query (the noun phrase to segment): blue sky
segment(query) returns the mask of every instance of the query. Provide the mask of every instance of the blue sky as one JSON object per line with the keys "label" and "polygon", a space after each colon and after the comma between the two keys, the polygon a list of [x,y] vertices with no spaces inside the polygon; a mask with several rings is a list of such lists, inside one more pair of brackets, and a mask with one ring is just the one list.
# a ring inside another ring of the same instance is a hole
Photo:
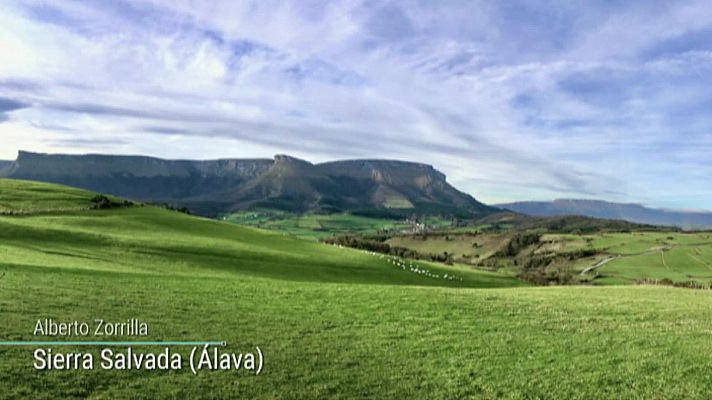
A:
{"label": "blue sky", "polygon": [[563,198],[596,198],[665,207],[712,210],[712,9],[706,1],[334,1],[254,2],[222,1],[1,1],[0,5],[0,159],[13,159],[19,149],[45,152],[143,154],[169,158],[265,157],[284,152],[316,162],[344,158],[396,158],[434,164],[459,188],[486,202]]}

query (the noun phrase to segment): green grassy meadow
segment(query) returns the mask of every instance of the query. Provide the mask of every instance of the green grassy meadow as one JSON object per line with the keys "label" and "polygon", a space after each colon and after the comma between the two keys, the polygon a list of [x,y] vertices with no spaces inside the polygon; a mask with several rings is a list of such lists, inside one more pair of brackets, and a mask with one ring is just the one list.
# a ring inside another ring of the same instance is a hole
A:
{"label": "green grassy meadow", "polygon": [[91,207],[91,198],[93,194],[84,190],[65,186],[47,184],[29,181],[3,179],[0,184],[0,214],[19,213],[17,214],[32,213],[85,210]]}
{"label": "green grassy meadow", "polygon": [[[147,206],[102,210],[85,210],[88,192],[73,197],[53,212],[54,199],[69,189],[49,184],[29,194],[18,181],[0,180],[0,198],[18,198],[29,215],[0,217],[0,340],[30,340],[37,319],[78,320],[138,318],[149,323],[151,340],[226,340],[231,352],[260,346],[266,357],[261,376],[232,371],[201,372],[197,377],[186,371],[35,371],[32,367],[32,348],[0,348],[0,399],[23,398],[45,399],[228,398],[302,399],[307,398],[405,398],[410,399],[519,398],[708,398],[712,387],[712,294],[708,291],[649,286],[568,287],[530,287],[504,274],[418,262],[419,266],[441,276],[449,272],[463,280],[436,279],[399,268],[389,258],[323,244],[290,235],[204,219]],[[704,258],[712,253],[700,245],[695,257]],[[668,263],[686,263],[684,254],[669,259]]]}
{"label": "green grassy meadow", "polygon": [[[596,254],[571,260],[572,273],[578,274],[606,259],[613,259],[581,277],[587,283],[600,285],[619,284],[633,284],[642,280],[659,281],[665,279],[675,282],[685,282],[694,281],[706,284],[712,283],[712,232],[678,232],[639,231],[625,233],[567,234],[544,234],[538,244],[527,249],[533,254],[559,254],[564,255],[582,251],[590,251]],[[440,254],[446,251],[457,262],[467,263],[475,265],[498,252],[513,234],[509,232],[476,234],[465,234],[455,231],[446,231],[422,235],[393,235],[385,242],[389,245],[411,249],[423,254]],[[502,270],[514,268],[503,267]]]}
{"label": "green grassy meadow", "polygon": [[232,213],[224,217],[225,221],[240,225],[281,232],[308,239],[316,240],[320,238],[346,234],[374,234],[380,231],[408,229],[409,225],[402,221],[343,214],[322,215],[318,214],[306,214],[302,215],[293,213],[270,210],[263,211],[245,211]]}
{"label": "green grassy meadow", "polygon": [[[568,251],[584,249],[594,249],[604,254],[618,257],[595,270],[599,274],[596,283],[607,284],[620,284],[633,283],[638,280],[656,280],[669,279],[674,282],[695,281],[708,283],[712,281],[712,232],[634,232],[632,233],[609,233],[593,235],[548,235],[544,238],[550,241],[561,251]],[[599,256],[579,261],[576,266],[579,271],[594,264],[603,257]]]}

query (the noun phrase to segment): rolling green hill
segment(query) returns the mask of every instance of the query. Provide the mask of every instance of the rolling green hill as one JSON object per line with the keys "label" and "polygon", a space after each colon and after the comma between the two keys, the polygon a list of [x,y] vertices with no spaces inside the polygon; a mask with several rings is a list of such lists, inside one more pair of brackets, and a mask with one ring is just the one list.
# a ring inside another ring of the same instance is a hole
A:
{"label": "rolling green hill", "polygon": [[[138,318],[150,324],[150,340],[226,340],[231,351],[248,351],[259,345],[265,355],[265,368],[259,377],[245,372],[205,371],[196,376],[187,371],[33,371],[31,348],[0,347],[0,398],[54,399],[59,398],[281,398],[409,398],[432,399],[473,398],[706,398],[712,388],[712,340],[712,295],[707,291],[642,286],[530,288],[507,276],[423,263],[418,266],[435,274],[453,273],[463,281],[429,277],[395,266],[392,259],[279,234],[194,217],[149,206],[97,210],[84,208],[94,194],[51,185],[31,189],[23,182],[0,180],[0,192],[7,198],[19,198],[29,215],[0,217],[0,340],[30,340],[37,319],[78,320]],[[51,211],[54,197],[64,198],[73,192],[70,202],[76,209]],[[54,350],[67,352],[81,349],[66,347]]]}
{"label": "rolling green hill", "polygon": [[91,200],[95,195],[85,190],[65,186],[20,180],[0,179],[0,214],[31,214],[43,212],[51,212],[85,210],[89,209],[93,206]]}
{"label": "rolling green hill", "polygon": [[[25,210],[24,218],[7,217],[0,219],[0,247],[5,253],[0,265],[28,265],[63,268],[115,271],[120,264],[120,270],[125,272],[163,274],[193,274],[196,270],[206,275],[236,273],[244,275],[296,280],[430,285],[491,286],[518,284],[514,279],[466,269],[455,269],[429,264],[428,269],[444,273],[455,271],[464,280],[455,282],[427,278],[395,268],[384,258],[349,249],[343,249],[302,240],[286,234],[258,230],[191,216],[149,206],[109,210],[90,210],[93,193],[57,185],[0,179],[0,199],[6,199],[3,208]],[[60,212],[52,213],[54,204]],[[43,260],[38,265],[32,260]]]}

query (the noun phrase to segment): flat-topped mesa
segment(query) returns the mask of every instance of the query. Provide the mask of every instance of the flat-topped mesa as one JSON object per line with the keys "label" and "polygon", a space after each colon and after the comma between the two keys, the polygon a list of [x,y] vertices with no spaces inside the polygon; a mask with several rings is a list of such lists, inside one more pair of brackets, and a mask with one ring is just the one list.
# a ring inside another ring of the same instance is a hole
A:
{"label": "flat-topped mesa", "polygon": [[0,176],[63,184],[142,201],[165,202],[179,206],[185,206],[195,213],[212,216],[233,211],[260,208],[271,208],[299,212],[343,212],[381,209],[408,209],[407,213],[415,212],[460,215],[485,214],[494,210],[449,185],[444,174],[427,164],[406,161],[371,159],[338,161],[316,164],[285,154],[277,154],[271,159],[168,160],[152,157],[90,154],[84,155],[44,154],[21,151],[17,160],[9,166],[0,164]]}
{"label": "flat-topped mesa", "polygon": [[205,177],[212,176],[219,177],[235,175],[246,178],[253,178],[263,174],[268,170],[273,163],[272,160],[266,159],[219,159],[215,160],[194,161],[193,167]]}
{"label": "flat-topped mesa", "polygon": [[188,177],[197,175],[208,176],[239,176],[245,178],[255,177],[265,172],[272,165],[272,161],[268,159],[228,159],[206,160],[170,160],[146,156],[90,154],[83,155],[49,154],[20,151],[16,160],[13,173],[18,177],[31,178],[36,175],[41,175],[58,177],[65,176],[98,176],[131,175],[138,177]]}
{"label": "flat-topped mesa", "polygon": [[126,156],[91,154],[81,155],[35,153],[19,151],[14,173],[16,177],[32,179],[36,176],[58,177],[67,176],[79,176],[86,177],[109,176],[113,174],[130,174],[136,176],[174,176],[187,175],[184,162],[173,162],[169,163],[164,160],[143,156]]}
{"label": "flat-topped mesa", "polygon": [[375,159],[365,159],[363,160],[350,160],[329,162],[318,164],[319,167],[334,175],[341,175],[356,176],[364,178],[370,177],[378,181],[398,181],[407,180],[411,181],[416,179],[422,182],[446,182],[446,175],[435,169],[432,165],[421,163],[407,161]]}
{"label": "flat-topped mesa", "polygon": [[45,154],[20,151],[16,161],[0,175],[12,178],[63,184],[142,201],[168,202],[178,204],[179,200],[219,192],[243,183],[262,175],[274,164],[271,159],[228,159],[197,161],[193,160],[167,160],[154,157],[92,154],[85,155]]}

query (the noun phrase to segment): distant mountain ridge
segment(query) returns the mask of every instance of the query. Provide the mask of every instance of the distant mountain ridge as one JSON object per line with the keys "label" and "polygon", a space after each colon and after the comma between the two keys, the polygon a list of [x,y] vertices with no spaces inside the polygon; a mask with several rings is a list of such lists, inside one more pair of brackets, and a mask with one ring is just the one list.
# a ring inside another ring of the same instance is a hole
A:
{"label": "distant mountain ridge", "polygon": [[552,201],[529,201],[500,204],[495,206],[519,213],[534,216],[544,217],[568,215],[577,215],[608,219],[618,219],[642,224],[676,226],[685,229],[712,229],[712,212],[657,209],[645,207],[639,204],[625,203],[617,203],[595,200],[559,199]]}
{"label": "distant mountain ridge", "polygon": [[445,175],[426,164],[391,160],[349,160],[315,164],[286,155],[278,155],[271,159],[225,159],[201,161],[189,160],[168,160],[144,156],[43,154],[21,151],[14,162],[0,163],[0,176],[5,177],[63,184],[142,201],[163,202],[186,207],[199,214],[212,216],[226,212],[258,208],[275,208],[299,212],[331,212],[352,211],[389,212],[440,213],[456,215],[485,215],[498,210],[479,202],[471,196],[459,191],[447,183]]}
{"label": "distant mountain ridge", "polygon": [[10,167],[14,162],[15,161],[12,161],[0,160],[0,171]]}

